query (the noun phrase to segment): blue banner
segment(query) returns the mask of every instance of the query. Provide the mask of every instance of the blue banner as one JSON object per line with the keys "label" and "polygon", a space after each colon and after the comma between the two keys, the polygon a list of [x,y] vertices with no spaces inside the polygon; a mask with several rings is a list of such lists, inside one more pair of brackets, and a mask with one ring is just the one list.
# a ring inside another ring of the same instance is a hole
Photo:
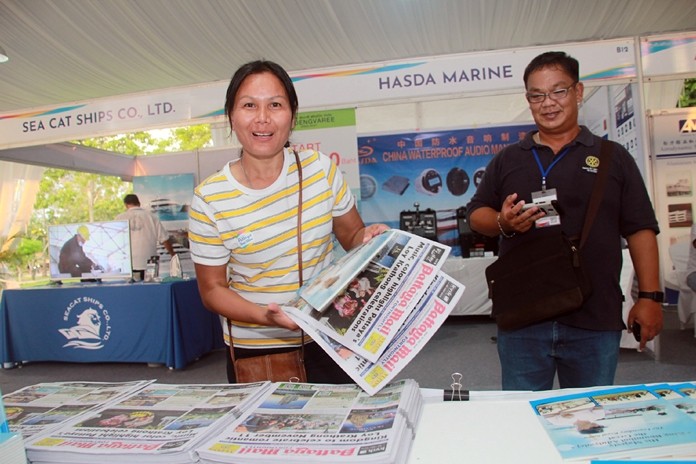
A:
{"label": "blue banner", "polygon": [[469,202],[482,178],[485,168],[494,155],[506,146],[519,140],[529,131],[535,129],[534,124],[523,124],[480,128],[358,137],[361,193],[360,213],[366,223],[383,222],[394,228],[399,228],[400,212],[416,210],[414,204],[418,202],[420,211],[431,209],[437,212],[438,240],[453,247],[452,255],[460,255],[456,210]]}

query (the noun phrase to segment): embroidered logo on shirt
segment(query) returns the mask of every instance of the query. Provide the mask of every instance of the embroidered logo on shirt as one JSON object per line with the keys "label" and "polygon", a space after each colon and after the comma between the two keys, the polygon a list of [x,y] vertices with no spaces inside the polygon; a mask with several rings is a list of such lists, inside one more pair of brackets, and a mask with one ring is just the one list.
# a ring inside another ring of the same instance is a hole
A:
{"label": "embroidered logo on shirt", "polygon": [[583,167],[583,170],[593,173],[597,173],[597,167],[598,169],[600,163],[599,158],[593,155],[588,155],[585,159],[585,163],[587,165]]}

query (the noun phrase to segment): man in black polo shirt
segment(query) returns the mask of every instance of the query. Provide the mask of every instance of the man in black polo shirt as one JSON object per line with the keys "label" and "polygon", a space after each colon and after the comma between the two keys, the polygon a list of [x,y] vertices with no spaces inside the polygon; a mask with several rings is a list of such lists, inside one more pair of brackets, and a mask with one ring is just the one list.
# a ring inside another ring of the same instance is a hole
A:
{"label": "man in black polo shirt", "polygon": [[[497,344],[502,370],[503,388],[509,390],[545,390],[553,388],[554,377],[557,372],[561,388],[609,385],[613,383],[624,325],[622,318],[622,293],[619,283],[622,261],[621,237],[626,239],[638,280],[640,295],[628,316],[627,325],[639,324],[640,348],[662,330],[662,315],[657,242],[658,224],[640,172],[633,158],[621,145],[612,142],[608,179],[598,212],[581,253],[583,267],[591,278],[593,293],[578,311],[517,330],[498,330]],[[523,140],[505,148],[491,161],[475,194],[467,208],[472,229],[489,236],[500,236],[500,255],[533,239],[560,229],[569,237],[579,237],[595,179],[601,140],[578,122],[578,108],[582,101],[584,86],[579,80],[578,61],[562,52],[547,52],[536,57],[527,66],[524,76],[527,100],[538,130],[530,132]],[[553,199],[562,215],[548,215],[537,205],[548,204]],[[535,276],[529,276],[531,286]]]}

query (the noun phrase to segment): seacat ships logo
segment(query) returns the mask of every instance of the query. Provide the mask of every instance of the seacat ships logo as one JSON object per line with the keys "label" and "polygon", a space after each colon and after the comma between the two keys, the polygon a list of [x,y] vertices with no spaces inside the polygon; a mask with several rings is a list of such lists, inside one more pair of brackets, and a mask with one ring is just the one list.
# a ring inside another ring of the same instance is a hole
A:
{"label": "seacat ships logo", "polygon": [[95,350],[102,349],[105,342],[109,340],[111,334],[110,317],[108,312],[100,301],[91,297],[78,297],[67,306],[62,319],[68,324],[70,323],[75,324],[69,327],[58,330],[68,341],[63,347],[67,348]]}

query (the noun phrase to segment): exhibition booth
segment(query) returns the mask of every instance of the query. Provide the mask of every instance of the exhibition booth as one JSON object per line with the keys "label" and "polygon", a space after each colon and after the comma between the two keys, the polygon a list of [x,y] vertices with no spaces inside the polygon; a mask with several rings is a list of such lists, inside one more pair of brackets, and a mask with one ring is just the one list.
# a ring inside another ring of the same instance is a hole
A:
{"label": "exhibition booth", "polygon": [[3,290],[0,306],[0,361],[6,369],[25,362],[42,361],[59,361],[81,363],[123,362],[161,364],[173,369],[180,369],[213,350],[224,348],[219,317],[203,307],[195,279],[154,283],[88,283],[25,289]]}
{"label": "exhibition booth", "polygon": [[[437,240],[453,246],[453,256],[444,269],[468,287],[455,315],[487,315],[491,309],[482,272],[495,256],[462,257],[457,210],[469,202],[487,163],[501,148],[516,141],[534,126],[524,96],[522,75],[527,62],[543,51],[560,49],[579,59],[586,97],[580,112],[581,123],[598,135],[620,142],[635,158],[651,193],[661,226],[660,244],[664,285],[685,292],[684,248],[675,246],[688,240],[694,200],[693,175],[696,170],[696,109],[672,110],[681,86],[674,83],[695,75],[696,32],[663,36],[652,36],[532,47],[315,70],[292,74],[301,105],[301,114],[291,141],[297,149],[320,149],[336,161],[359,200],[360,212],[367,223],[382,222],[399,228],[400,213],[419,208],[436,212]],[[84,102],[76,105],[46,108],[24,114],[0,115],[0,160],[115,175],[142,185],[161,176],[189,176],[193,186],[237,155],[237,143],[226,139],[228,130],[223,108],[226,81]],[[130,157],[66,143],[67,140],[199,123],[212,123],[216,148],[162,155]],[[124,353],[113,354],[116,360],[135,359],[178,367],[213,346],[198,348],[195,354],[175,360],[176,345],[187,335],[172,335],[177,316],[176,287],[194,287],[190,281],[172,285],[123,287],[131,291],[161,292],[170,302],[159,308],[172,322],[161,336],[170,341],[166,353],[145,347],[134,358]],[[49,356],[12,343],[18,319],[13,310],[17,304],[39,310],[42,294],[27,292],[26,300],[12,292],[2,301],[4,363]],[[679,298],[679,319],[684,326],[692,324],[696,304],[688,297]],[[633,270],[627,258],[622,281],[625,295],[632,293]],[[109,298],[109,287],[94,287],[95,299]],[[68,302],[73,300],[67,289],[52,289]],[[29,325],[21,329],[25,336],[35,330]],[[150,206],[164,197],[153,193]],[[69,325],[69,313],[60,324]]]}

